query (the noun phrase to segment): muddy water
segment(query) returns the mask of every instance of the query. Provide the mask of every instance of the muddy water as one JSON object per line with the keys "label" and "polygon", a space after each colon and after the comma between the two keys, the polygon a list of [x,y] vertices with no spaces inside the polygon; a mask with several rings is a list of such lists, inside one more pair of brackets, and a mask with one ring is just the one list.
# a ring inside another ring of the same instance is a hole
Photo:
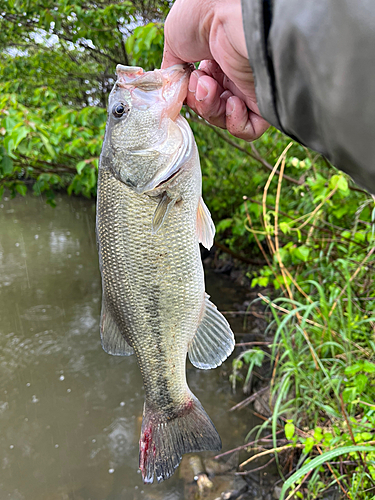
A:
{"label": "muddy water", "polygon": [[[85,500],[152,499],[175,500],[184,498],[184,481],[177,473],[165,483],[145,487],[138,472],[138,444],[143,404],[143,390],[141,376],[134,357],[122,358],[109,356],[101,349],[98,330],[101,301],[101,289],[95,238],[95,208],[92,201],[62,197],[54,210],[41,199],[30,195],[25,198],[3,199],[0,203],[0,500]],[[239,445],[253,424],[248,412],[228,413],[228,409],[240,398],[231,396],[227,365],[216,370],[200,371],[188,365],[188,383],[213,420],[222,438],[224,450]],[[207,291],[220,309],[233,309],[233,303],[244,301],[244,292],[212,273],[207,275]],[[241,321],[232,323],[234,331],[241,331]]]}

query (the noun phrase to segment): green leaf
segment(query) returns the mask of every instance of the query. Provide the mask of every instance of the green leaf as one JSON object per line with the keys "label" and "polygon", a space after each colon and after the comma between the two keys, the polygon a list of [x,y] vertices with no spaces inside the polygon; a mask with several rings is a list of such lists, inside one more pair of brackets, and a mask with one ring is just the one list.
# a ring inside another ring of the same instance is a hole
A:
{"label": "green leaf", "polygon": [[348,183],[344,176],[342,175],[333,175],[330,180],[329,185],[330,189],[334,189],[337,185],[338,190],[342,192],[342,193],[346,193],[348,190]]}
{"label": "green leaf", "polygon": [[357,394],[357,390],[356,387],[348,387],[344,389],[343,394],[343,399],[345,403],[352,403],[355,399]]}
{"label": "green leaf", "polygon": [[275,290],[278,290],[285,283],[284,281],[284,277],[281,275],[277,275],[275,279],[273,280],[273,284],[275,288]]}
{"label": "green leaf", "polygon": [[294,254],[297,258],[305,262],[307,261],[310,253],[310,249],[304,245],[301,246],[295,249]]}
{"label": "green leaf", "polygon": [[367,376],[363,374],[360,374],[355,377],[354,382],[355,386],[357,390],[357,393],[362,393],[364,390],[368,382],[368,378]]}
{"label": "green leaf", "polygon": [[13,168],[13,162],[11,158],[7,155],[4,155],[2,159],[1,167],[4,174],[9,174],[12,172]]}
{"label": "green leaf", "polygon": [[39,135],[46,149],[51,157],[54,158],[55,156],[55,152],[49,140],[41,133],[39,133]]}
{"label": "green leaf", "polygon": [[76,167],[78,174],[81,174],[82,171],[87,164],[86,161],[80,161],[76,166]]}
{"label": "green leaf", "polygon": [[373,434],[369,432],[362,432],[358,434],[356,434],[355,439],[356,443],[357,442],[369,441],[373,439]]}
{"label": "green leaf", "polygon": [[260,278],[253,278],[251,282],[251,285],[250,285],[252,288],[256,286],[258,283],[258,279]]}
{"label": "green leaf", "polygon": [[323,434],[323,444],[326,446],[328,446],[331,441],[332,441],[333,437],[332,433],[328,432]]}
{"label": "green leaf", "polygon": [[29,131],[29,130],[27,127],[23,126],[14,129],[13,134],[12,133],[14,144],[14,149],[16,149],[19,143],[28,135]]}
{"label": "green leaf", "polygon": [[363,371],[367,372],[368,373],[375,373],[375,364],[366,360],[363,363],[363,368],[362,366]]}
{"label": "green leaf", "polygon": [[5,128],[7,132],[12,132],[14,128],[17,124],[17,121],[13,118],[9,116],[6,116],[5,121]]}
{"label": "green leaf", "polygon": [[27,186],[24,184],[16,184],[15,188],[17,192],[23,196],[26,196],[27,192]]}
{"label": "green leaf", "polygon": [[265,355],[264,351],[263,351],[259,349],[252,349],[247,351],[246,351],[243,356],[244,361],[248,364],[253,363],[258,367],[262,366],[263,360]]}
{"label": "green leaf", "polygon": [[314,439],[316,442],[320,442],[322,440],[323,436],[323,432],[321,428],[320,427],[316,427],[314,430]]}
{"label": "green leaf", "polygon": [[305,442],[305,446],[303,450],[303,452],[304,454],[308,454],[312,449],[315,443],[314,438],[310,437],[308,437]]}
{"label": "green leaf", "polygon": [[295,430],[295,427],[293,423],[291,422],[285,423],[284,430],[286,438],[286,439],[290,440],[293,438]]}
{"label": "green leaf", "polygon": [[263,276],[258,278],[258,282],[259,286],[265,287],[267,286],[269,282],[269,278]]}
{"label": "green leaf", "polygon": [[[363,370],[364,363],[361,361],[359,362],[358,362],[353,365],[349,366],[345,368],[345,375],[350,376],[350,377],[354,375],[360,371]],[[375,364],[374,366],[374,372],[375,370]],[[371,365],[373,364],[371,363],[370,363]]]}
{"label": "green leaf", "polygon": [[286,234],[290,233],[290,225],[286,222],[280,222],[279,226],[281,230],[284,234]]}
{"label": "green leaf", "polygon": [[325,463],[330,461],[338,456],[345,455],[349,453],[358,452],[375,452],[375,446],[371,446],[361,445],[357,446],[351,445],[353,446],[346,446],[337,448],[324,453],[303,466],[298,470],[291,476],[286,480],[282,488],[281,494],[279,500],[284,500],[287,490],[302,477],[312,470],[316,469]]}
{"label": "green leaf", "polygon": [[339,191],[346,193],[348,190],[348,183],[344,176],[340,176],[340,178],[337,183]]}
{"label": "green leaf", "polygon": [[231,227],[233,224],[233,219],[229,218],[225,219],[223,219],[216,225],[216,229],[217,233],[219,233],[223,232],[227,229]]}

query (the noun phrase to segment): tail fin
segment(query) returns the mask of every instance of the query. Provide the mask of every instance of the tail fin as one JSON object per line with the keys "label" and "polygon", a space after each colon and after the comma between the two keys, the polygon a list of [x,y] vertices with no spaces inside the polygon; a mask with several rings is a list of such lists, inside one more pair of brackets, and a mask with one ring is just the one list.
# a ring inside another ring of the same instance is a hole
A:
{"label": "tail fin", "polygon": [[146,402],[144,409],[140,445],[140,452],[139,467],[142,473],[144,483],[152,483],[155,477],[158,482],[164,481],[172,475],[182,459],[182,455],[186,453],[207,450],[219,451],[221,447],[221,440],[218,433],[209,417],[196,397],[190,393],[190,398],[183,409],[171,417],[157,413],[152,413]]}

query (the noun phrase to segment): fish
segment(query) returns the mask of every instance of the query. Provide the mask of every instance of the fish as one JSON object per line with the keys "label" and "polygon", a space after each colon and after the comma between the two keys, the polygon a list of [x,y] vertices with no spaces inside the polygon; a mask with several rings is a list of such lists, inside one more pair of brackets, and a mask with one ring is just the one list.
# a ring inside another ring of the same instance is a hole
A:
{"label": "fish", "polygon": [[206,294],[199,243],[209,249],[213,245],[215,229],[210,213],[202,198],[202,178],[198,151],[191,128],[180,112],[186,95],[191,66],[178,64],[163,70],[145,71],[140,67],[117,65],[117,80],[109,96],[107,125],[99,165],[96,226],[100,268],[102,279],[102,306],[100,324],[101,345],[110,355],[127,356],[135,353],[143,379],[145,394],[140,442],[139,465],[144,483],[160,482],[169,478],[178,466],[184,453],[221,449],[221,441],[216,428],[199,401],[189,389],[186,379],[186,354],[194,366],[203,370],[218,367],[234,350],[234,335],[227,321]]}

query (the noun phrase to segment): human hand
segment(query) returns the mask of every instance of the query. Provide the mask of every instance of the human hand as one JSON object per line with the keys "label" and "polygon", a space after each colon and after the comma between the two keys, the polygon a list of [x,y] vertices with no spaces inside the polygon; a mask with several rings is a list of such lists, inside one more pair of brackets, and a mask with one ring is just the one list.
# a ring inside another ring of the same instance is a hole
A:
{"label": "human hand", "polygon": [[180,63],[201,61],[199,68],[190,75],[189,89],[186,101],[190,108],[213,125],[227,129],[233,135],[251,142],[263,134],[269,125],[260,115],[256,98],[253,74],[249,64],[242,22],[241,0],[176,0],[166,20],[165,27],[165,42],[162,69]]}

